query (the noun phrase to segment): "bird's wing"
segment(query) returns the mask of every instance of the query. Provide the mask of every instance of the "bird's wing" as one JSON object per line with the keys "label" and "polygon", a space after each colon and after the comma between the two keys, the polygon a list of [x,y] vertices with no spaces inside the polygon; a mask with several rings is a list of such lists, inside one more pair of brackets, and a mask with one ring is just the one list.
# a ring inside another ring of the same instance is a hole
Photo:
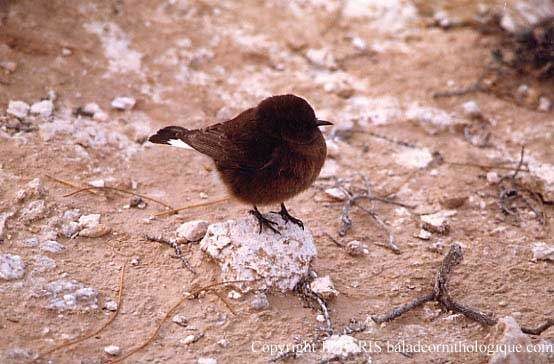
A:
{"label": "bird's wing", "polygon": [[278,140],[265,134],[259,127],[255,119],[255,114],[251,108],[230,121],[217,124],[201,129],[188,131],[183,135],[182,140],[196,150],[211,157],[222,167],[240,170],[244,172],[252,172],[269,167],[278,157],[280,148]]}

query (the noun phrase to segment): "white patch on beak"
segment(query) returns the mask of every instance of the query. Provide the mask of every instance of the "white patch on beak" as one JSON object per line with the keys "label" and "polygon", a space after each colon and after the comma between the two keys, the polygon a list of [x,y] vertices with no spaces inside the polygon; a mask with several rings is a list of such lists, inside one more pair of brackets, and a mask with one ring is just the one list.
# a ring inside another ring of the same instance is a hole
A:
{"label": "white patch on beak", "polygon": [[179,139],[171,139],[167,141],[167,145],[168,144],[174,147],[185,149],[194,149],[191,147],[183,141]]}

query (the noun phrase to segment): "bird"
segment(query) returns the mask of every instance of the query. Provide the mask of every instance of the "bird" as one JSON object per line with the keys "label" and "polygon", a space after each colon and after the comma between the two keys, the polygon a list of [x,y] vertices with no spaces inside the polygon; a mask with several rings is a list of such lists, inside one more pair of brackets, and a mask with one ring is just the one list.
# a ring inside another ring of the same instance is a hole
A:
{"label": "bird", "polygon": [[313,109],[307,101],[301,97],[291,94],[267,97],[257,105],[242,112],[232,119],[200,129],[189,129],[179,126],[168,126],[161,129],[149,138],[149,142],[187,149],[193,149],[211,158],[223,183],[234,198],[253,207],[249,212],[257,219],[260,234],[265,227],[277,234],[281,233],[274,227],[278,224],[262,214],[257,207],[280,203],[280,211],[270,211],[281,216],[285,223],[291,222],[304,229],[303,221],[289,214],[284,202],[310,187],[318,176],[326,158],[327,151],[325,139],[319,127],[333,124],[328,121],[318,119]]}

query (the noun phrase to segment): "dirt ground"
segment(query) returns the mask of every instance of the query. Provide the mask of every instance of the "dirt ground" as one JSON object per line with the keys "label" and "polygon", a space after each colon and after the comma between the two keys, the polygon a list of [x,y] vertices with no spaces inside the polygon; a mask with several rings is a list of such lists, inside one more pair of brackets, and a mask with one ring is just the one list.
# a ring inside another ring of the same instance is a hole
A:
{"label": "dirt ground", "polygon": [[[517,178],[551,202],[554,198],[554,111],[536,109],[541,96],[554,98],[554,83],[516,74],[500,85],[513,96],[521,85],[529,85],[524,101],[485,92],[433,99],[433,93],[464,88],[479,78],[490,61],[495,38],[467,25],[445,29],[432,25],[432,13],[441,8],[441,2],[296,0],[287,2],[276,1],[22,1],[0,1],[0,112],[0,213],[9,213],[0,252],[19,256],[26,265],[23,277],[0,281],[0,362],[24,362],[58,344],[93,331],[114,315],[103,303],[117,299],[122,266],[128,262],[119,315],[105,330],[82,342],[38,359],[45,363],[97,363],[110,361],[103,347],[117,344],[124,355],[145,341],[184,292],[217,281],[217,267],[192,243],[181,247],[199,274],[184,269],[170,247],[144,238],[145,233],[171,237],[181,222],[197,219],[217,222],[245,215],[249,207],[230,201],[186,210],[170,217],[151,217],[165,208],[149,200],[145,209],[129,208],[130,195],[82,192],[65,198],[74,189],[47,176],[82,186],[96,180],[158,199],[175,208],[217,199],[226,193],[213,176],[210,161],[201,154],[147,143],[146,138],[162,126],[175,124],[193,128],[224,120],[270,95],[293,93],[307,98],[320,118],[336,123],[325,135],[334,140],[325,174],[345,178],[361,173],[369,177],[373,194],[414,206],[413,210],[374,202],[373,209],[393,233],[402,254],[396,254],[384,246],[387,235],[369,216],[354,208],[353,227],[345,237],[338,237],[342,204],[322,192],[333,183],[329,178],[320,178],[313,187],[287,204],[313,233],[319,251],[312,268],[320,275],[329,275],[340,293],[329,305],[332,322],[338,332],[353,320],[365,322],[370,315],[381,314],[432,289],[434,276],[450,243],[461,244],[465,257],[452,276],[452,295],[459,301],[499,317],[512,316],[523,326],[535,326],[554,316],[554,262],[532,260],[532,247],[537,241],[552,245],[553,205],[538,206],[535,211],[519,199],[517,217],[501,212],[497,176],[513,174],[525,145],[524,166]],[[294,293],[270,293],[269,308],[258,312],[250,306],[251,293],[228,301],[235,314],[213,293],[186,302],[176,311],[189,321],[186,328],[167,320],[152,343],[128,358],[126,362],[189,363],[208,356],[222,363],[264,363],[273,357],[262,350],[263,344],[282,345],[311,339],[324,325],[315,319],[319,312],[309,307]],[[427,304],[391,322],[352,336],[367,342],[420,342],[429,344],[488,343],[491,330],[456,314],[441,312],[436,304]],[[372,363],[484,363],[490,359],[485,353],[421,353],[371,352]],[[112,231],[99,238],[63,237],[64,212],[76,208],[83,214],[101,214],[101,222]],[[98,291],[98,302],[78,301],[74,309],[58,310],[49,306],[57,293],[44,287],[61,279]],[[11,99],[32,104],[47,97],[52,89],[57,95],[53,117],[29,116],[22,122],[5,112]],[[444,235],[433,233],[428,241],[418,238],[421,214],[455,209],[448,221],[450,232]],[[506,2],[449,1],[448,16],[463,20],[475,14],[481,4],[500,10]],[[368,245],[369,254],[354,258],[326,237],[326,232],[343,243],[356,239]],[[464,126],[485,125],[490,136],[485,146],[464,135]],[[75,114],[75,109],[93,101],[108,115],[105,120]],[[130,111],[116,111],[109,105],[117,96],[131,96],[138,101]],[[478,124],[461,106],[473,99],[479,106],[486,124]],[[40,199],[46,204],[38,216],[26,219],[29,205]],[[60,252],[44,251],[42,243],[53,239],[66,248]],[[308,353],[290,362],[320,362],[322,353]],[[31,190],[24,186],[38,177],[43,188]],[[193,344],[182,343],[185,336],[204,334]],[[546,340],[554,340],[552,327],[540,336]],[[368,362],[367,355],[348,360]],[[512,168],[479,168],[475,164]],[[545,212],[542,224],[536,211]],[[409,142],[411,148],[390,140]],[[36,236],[39,246],[27,241]],[[431,156],[440,152],[442,162]],[[227,297],[228,287],[219,291]]]}

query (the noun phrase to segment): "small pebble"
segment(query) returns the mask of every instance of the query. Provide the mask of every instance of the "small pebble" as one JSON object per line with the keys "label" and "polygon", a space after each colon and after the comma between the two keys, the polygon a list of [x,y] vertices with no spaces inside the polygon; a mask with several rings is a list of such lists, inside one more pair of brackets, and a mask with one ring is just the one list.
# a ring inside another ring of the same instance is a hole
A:
{"label": "small pebble", "polygon": [[110,311],[116,311],[118,308],[118,303],[112,300],[107,300],[104,304],[104,308]]}
{"label": "small pebble", "polygon": [[73,52],[69,48],[63,47],[61,52],[62,54],[62,56],[66,57],[71,56]]}
{"label": "small pebble", "polygon": [[220,339],[217,343],[220,347],[225,348],[229,347],[230,344],[228,340],[224,338],[222,339]]}
{"label": "small pebble", "polygon": [[239,300],[242,296],[240,293],[234,290],[232,290],[228,293],[228,297],[231,299]]}
{"label": "small pebble", "polygon": [[8,72],[10,73],[15,71],[17,67],[17,63],[13,62],[5,61],[4,62],[0,62],[0,67],[4,69]]}
{"label": "small pebble", "polygon": [[367,255],[369,254],[369,250],[366,244],[363,243],[357,240],[353,240],[346,244],[346,250],[349,255],[354,256],[362,256]]}
{"label": "small pebble", "polygon": [[189,335],[184,338],[185,339],[180,340],[180,343],[184,345],[188,345],[196,342],[201,339],[204,335],[205,334],[199,334],[195,335]]}
{"label": "small pebble", "polygon": [[476,101],[472,100],[466,102],[462,105],[464,112],[464,114],[468,117],[473,118],[481,116],[481,111],[479,106]]}
{"label": "small pebble", "polygon": [[79,233],[79,236],[84,237],[92,238],[96,238],[104,236],[110,233],[112,229],[104,225],[98,225],[98,226],[87,228],[82,229]]}
{"label": "small pebble", "polygon": [[432,233],[426,230],[422,229],[421,228],[417,236],[416,237],[422,240],[429,240],[431,238],[432,234]]}
{"label": "small pebble", "polygon": [[105,187],[105,181],[102,179],[95,179],[97,180],[93,180],[88,183],[89,185],[94,187],[101,188]]}
{"label": "small pebble", "polygon": [[315,293],[319,295],[325,299],[330,299],[336,297],[338,294],[334,287],[334,285],[329,276],[319,277],[313,280],[310,284],[310,289]]}
{"label": "small pebble", "polygon": [[546,112],[550,111],[552,104],[551,100],[548,98],[544,96],[541,96],[539,99],[538,111]]}
{"label": "small pebble", "polygon": [[205,235],[207,231],[209,225],[208,221],[202,220],[194,220],[192,221],[186,222],[180,225],[176,233],[178,237],[186,240],[190,242],[200,241]]}
{"label": "small pebble", "polygon": [[105,347],[104,348],[104,352],[112,356],[118,356],[121,352],[121,350],[119,346],[114,345],[110,345]]}
{"label": "small pebble", "polygon": [[184,315],[176,315],[172,317],[172,322],[173,322],[180,326],[185,327],[188,325],[188,321]]}
{"label": "small pebble", "polygon": [[136,100],[132,97],[117,97],[112,101],[111,105],[114,109],[121,110],[128,110],[132,109],[135,105],[136,104]]}
{"label": "small pebble", "polygon": [[28,104],[22,101],[9,101],[7,112],[7,113],[12,115],[18,118],[24,118],[28,115],[30,107]]}
{"label": "small pebble", "polygon": [[133,257],[131,260],[131,265],[136,266],[138,266],[140,263],[140,258],[138,257]]}
{"label": "small pebble", "polygon": [[28,238],[24,240],[23,240],[22,244],[27,247],[34,247],[38,246],[39,242],[39,241],[37,237],[30,237],[32,238]]}
{"label": "small pebble", "polygon": [[31,106],[30,110],[31,114],[39,115],[46,118],[51,116],[53,112],[54,108],[53,102],[50,100],[44,100],[35,103]]}
{"label": "small pebble", "polygon": [[340,188],[332,187],[334,188],[329,188],[325,190],[325,194],[329,196],[334,199],[339,200],[345,200],[347,197],[346,193],[341,189]]}
{"label": "small pebble", "polygon": [[316,317],[316,321],[321,322],[325,322],[326,320],[325,321],[325,316],[321,314],[318,314]]}
{"label": "small pebble", "polygon": [[23,277],[25,273],[25,264],[20,256],[16,255],[8,254],[2,254],[0,257],[0,278],[7,280],[12,280],[19,279]]}
{"label": "small pebble", "polygon": [[252,299],[250,305],[253,309],[258,310],[263,310],[269,308],[269,302],[265,293],[257,293]]}
{"label": "small pebble", "polygon": [[500,182],[500,178],[498,174],[496,172],[490,171],[492,172],[488,172],[486,176],[488,182],[492,184],[496,184]]}
{"label": "small pebble", "polygon": [[47,240],[41,244],[40,249],[47,252],[54,253],[58,253],[64,250],[65,248],[64,246],[56,241],[52,240]]}

